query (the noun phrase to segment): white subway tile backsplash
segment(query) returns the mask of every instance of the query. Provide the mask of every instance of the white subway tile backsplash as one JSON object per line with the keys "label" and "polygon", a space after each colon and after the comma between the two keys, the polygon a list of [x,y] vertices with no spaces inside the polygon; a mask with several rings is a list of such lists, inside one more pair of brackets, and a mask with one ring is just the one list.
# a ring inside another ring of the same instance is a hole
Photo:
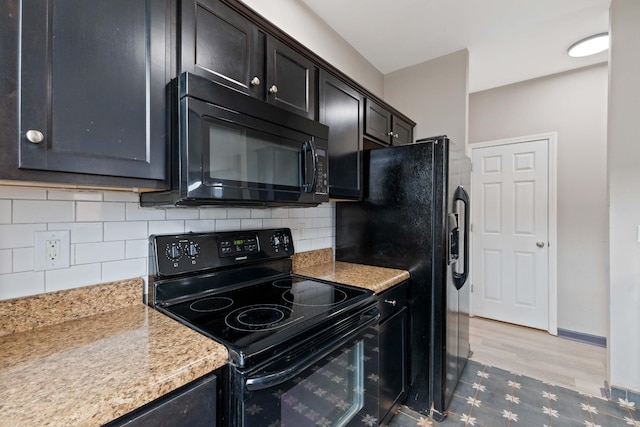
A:
{"label": "white subway tile backsplash", "polygon": [[66,269],[52,270],[45,272],[46,288],[46,292],[50,292],[68,289],[99,283],[101,280],[101,263],[93,263],[95,264],[76,265]]}
{"label": "white subway tile backsplash", "polygon": [[12,268],[14,273],[19,272],[33,271],[35,266],[34,265],[34,247],[28,248],[21,248],[13,249],[13,264]]}
{"label": "white subway tile backsplash", "polygon": [[[131,192],[0,187],[0,300],[116,280],[147,276],[148,238],[149,234],[167,234],[187,232],[205,232],[287,227],[292,228],[296,253],[324,247],[332,247],[334,238],[334,203],[329,203],[313,208],[284,208],[266,209],[213,207],[209,208],[167,209],[142,208],[138,207],[138,194]],[[34,273],[34,231],[53,230],[71,230],[71,268]],[[297,232],[301,223],[303,232]]]}
{"label": "white subway tile backsplash", "polygon": [[43,188],[15,187],[0,187],[0,199],[8,199],[31,200],[45,200],[47,196],[47,190]]}
{"label": "white subway tile backsplash", "polygon": [[240,220],[238,219],[227,219],[225,220],[216,220],[216,227],[215,231],[219,232],[226,231],[230,231],[239,230],[240,228]]}
{"label": "white subway tile backsplash", "polygon": [[149,235],[158,234],[173,234],[184,233],[184,221],[180,220],[176,220],[172,221],[149,221],[148,231],[149,229]]}
{"label": "white subway tile backsplash", "polygon": [[[108,262],[104,262],[102,265],[102,282],[107,282],[145,276],[147,275],[147,258],[136,258],[127,260]],[[142,288],[140,296],[142,301]]]}
{"label": "white subway tile backsplash", "polygon": [[9,299],[26,296],[44,293],[45,291],[45,285],[44,272],[23,272],[19,273],[0,275],[0,299]]}
{"label": "white subway tile backsplash", "polygon": [[34,231],[44,231],[48,228],[46,224],[11,224],[9,225],[0,225],[0,249],[30,247],[34,247]]}
{"label": "white subway tile backsplash", "polygon": [[127,240],[125,243],[125,258],[129,259],[136,258],[141,258],[148,257],[149,251],[149,241],[146,237],[145,239],[135,240]]}
{"label": "white subway tile backsplash", "polygon": [[194,208],[195,209],[187,208],[179,208],[175,209],[170,209],[166,211],[166,220],[191,220],[199,218],[199,210]]}
{"label": "white subway tile backsplash", "polygon": [[15,224],[23,223],[58,222],[71,222],[75,221],[74,203],[69,201],[13,200],[13,209],[12,222]]}
{"label": "white subway tile backsplash", "polygon": [[76,221],[81,222],[110,221],[125,221],[125,205],[121,203],[107,202],[76,202]]}
{"label": "white subway tile backsplash", "polygon": [[13,272],[13,251],[10,249],[0,250],[0,274],[7,274]]}
{"label": "white subway tile backsplash", "polygon": [[126,203],[126,221],[145,220],[162,220],[166,219],[166,214],[165,210],[161,209],[151,208],[144,208],[140,207],[138,203]]}
{"label": "white subway tile backsplash", "polygon": [[241,208],[231,208],[227,210],[227,218],[234,219],[246,219],[251,218],[251,209]]}
{"label": "white subway tile backsplash", "polygon": [[130,202],[139,203],[139,194],[134,192],[120,191],[105,191],[103,194],[103,200],[107,202]]}
{"label": "white subway tile backsplash", "polygon": [[216,220],[210,219],[206,220],[185,220],[185,232],[211,232],[215,231]]}
{"label": "white subway tile backsplash", "polygon": [[251,209],[251,218],[260,219],[267,219],[272,217],[271,212],[269,209]]}
{"label": "white subway tile backsplash", "polygon": [[85,264],[103,262],[107,261],[120,260],[125,258],[125,245],[124,241],[117,241],[115,242],[83,243],[75,245],[75,264]]}
{"label": "white subway tile backsplash", "polygon": [[93,222],[89,223],[78,222],[74,223],[53,223],[48,225],[48,230],[52,231],[61,230],[70,230],[70,241],[72,244],[77,243],[98,242],[103,240],[103,234],[104,224],[108,224],[101,222]]}
{"label": "white subway tile backsplash", "polygon": [[199,209],[200,213],[200,219],[204,220],[207,219],[227,219],[227,210],[219,207],[208,207]]}
{"label": "white subway tile backsplash", "polygon": [[263,219],[263,228],[267,229],[268,228],[281,228],[282,226],[282,219],[277,218],[279,219]]}
{"label": "white subway tile backsplash", "polygon": [[47,195],[48,200],[65,200],[88,201],[103,201],[103,193],[98,191],[65,190],[55,189],[49,189]]}
{"label": "white subway tile backsplash", "polygon": [[148,235],[148,226],[146,221],[130,221],[128,222],[108,222],[104,223],[104,241],[129,240],[146,238]]}
{"label": "white subway tile backsplash", "polygon": [[263,227],[263,220],[261,219],[242,219],[240,229],[243,230],[251,230],[262,229]]}
{"label": "white subway tile backsplash", "polygon": [[11,223],[12,215],[12,201],[10,200],[0,200],[0,224],[7,224]]}

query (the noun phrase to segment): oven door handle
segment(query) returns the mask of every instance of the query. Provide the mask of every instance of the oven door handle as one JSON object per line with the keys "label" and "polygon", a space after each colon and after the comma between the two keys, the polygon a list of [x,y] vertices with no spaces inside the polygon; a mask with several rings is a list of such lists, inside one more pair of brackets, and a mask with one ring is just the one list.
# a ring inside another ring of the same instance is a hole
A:
{"label": "oven door handle", "polygon": [[380,314],[377,310],[374,313],[368,314],[362,317],[356,325],[348,331],[339,334],[339,336],[324,343],[322,347],[308,356],[303,358],[287,368],[277,372],[270,373],[256,377],[248,378],[245,383],[247,391],[256,391],[266,389],[283,383],[295,377],[300,373],[342,345],[350,340],[356,335],[361,333],[365,330],[378,322]]}

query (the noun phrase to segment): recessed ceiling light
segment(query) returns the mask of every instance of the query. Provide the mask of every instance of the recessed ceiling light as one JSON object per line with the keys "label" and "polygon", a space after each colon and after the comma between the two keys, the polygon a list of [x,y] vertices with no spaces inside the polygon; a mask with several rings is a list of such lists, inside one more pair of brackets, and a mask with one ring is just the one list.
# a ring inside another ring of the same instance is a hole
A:
{"label": "recessed ceiling light", "polygon": [[602,52],[608,49],[609,45],[609,33],[600,33],[581,40],[573,44],[568,50],[568,55],[572,57],[582,57],[591,55]]}

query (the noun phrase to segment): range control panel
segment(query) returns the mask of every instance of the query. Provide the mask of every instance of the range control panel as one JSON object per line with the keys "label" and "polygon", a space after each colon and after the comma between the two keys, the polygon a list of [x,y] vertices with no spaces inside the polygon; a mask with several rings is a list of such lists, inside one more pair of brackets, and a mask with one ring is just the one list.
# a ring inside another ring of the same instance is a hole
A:
{"label": "range control panel", "polygon": [[279,258],[290,257],[294,252],[293,241],[290,229],[277,229],[234,232],[212,233],[192,233],[177,235],[155,235],[150,237],[150,268],[156,271],[149,271],[153,275],[167,276],[242,264],[247,262]]}

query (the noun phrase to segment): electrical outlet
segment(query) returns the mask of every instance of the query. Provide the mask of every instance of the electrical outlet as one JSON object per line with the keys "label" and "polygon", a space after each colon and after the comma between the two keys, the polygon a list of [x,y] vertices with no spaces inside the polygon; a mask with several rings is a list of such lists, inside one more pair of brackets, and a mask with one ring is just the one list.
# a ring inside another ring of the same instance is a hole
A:
{"label": "electrical outlet", "polygon": [[70,230],[57,231],[35,232],[34,268],[36,271],[69,268],[70,264]]}

